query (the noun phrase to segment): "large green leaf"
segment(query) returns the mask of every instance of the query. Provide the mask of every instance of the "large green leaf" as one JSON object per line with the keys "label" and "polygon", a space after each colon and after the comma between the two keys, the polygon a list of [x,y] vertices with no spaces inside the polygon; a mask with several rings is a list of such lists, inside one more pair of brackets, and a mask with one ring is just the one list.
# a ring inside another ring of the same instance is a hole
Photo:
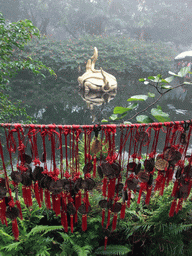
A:
{"label": "large green leaf", "polygon": [[131,110],[132,109],[128,108],[117,106],[116,108],[115,106],[113,113],[116,114],[122,114],[126,112]]}
{"label": "large green leaf", "polygon": [[168,73],[173,76],[180,77],[179,75],[174,73],[175,72],[169,71]]}
{"label": "large green leaf", "polygon": [[136,117],[137,122],[142,123],[153,123],[154,122],[153,119],[152,119],[149,117],[145,115],[140,115]]}
{"label": "large green leaf", "polygon": [[126,101],[143,101],[147,99],[149,97],[146,95],[135,95],[133,96]]}
{"label": "large green leaf", "polygon": [[182,84],[186,84],[189,85],[190,84],[191,86],[192,83],[186,81]]}
{"label": "large green leaf", "polygon": [[154,96],[155,98],[155,94],[153,93],[148,92],[148,96],[153,98]]}
{"label": "large green leaf", "polygon": [[160,86],[162,87],[160,88],[167,89],[173,89],[173,87],[169,85],[164,84]]}
{"label": "large green leaf", "polygon": [[151,109],[151,114],[160,122],[164,122],[171,121],[169,117],[169,114],[164,112],[160,109],[154,108]]}
{"label": "large green leaf", "polygon": [[108,120],[106,119],[102,119],[101,122],[104,123],[108,122]]}
{"label": "large green leaf", "polygon": [[190,67],[185,67],[181,69],[178,73],[179,76],[181,77],[185,77],[188,72],[190,71]]}
{"label": "large green leaf", "polygon": [[169,83],[173,81],[174,77],[175,76],[171,76],[164,79],[164,81],[165,79],[167,83]]}
{"label": "large green leaf", "polygon": [[117,114],[113,114],[108,118],[113,121],[115,120],[118,120],[118,115]]}

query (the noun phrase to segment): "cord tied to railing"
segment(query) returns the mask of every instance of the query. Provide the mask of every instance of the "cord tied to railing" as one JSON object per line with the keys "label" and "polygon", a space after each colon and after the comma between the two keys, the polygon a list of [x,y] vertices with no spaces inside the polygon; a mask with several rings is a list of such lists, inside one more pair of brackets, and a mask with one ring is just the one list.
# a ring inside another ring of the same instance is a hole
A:
{"label": "cord tied to railing", "polygon": [[[164,189],[170,182],[174,183],[172,194],[173,201],[170,206],[169,216],[176,214],[182,209],[182,204],[189,196],[192,184],[191,178],[192,174],[192,155],[189,150],[192,128],[191,120],[184,121],[166,122],[162,123],[118,125],[112,124],[103,125],[99,124],[92,125],[20,124],[0,124],[2,131],[0,137],[0,157],[2,164],[3,175],[0,176],[0,218],[2,223],[7,225],[7,218],[11,219],[13,232],[15,239],[19,240],[19,235],[17,223],[17,218],[22,218],[22,211],[19,196],[22,196],[27,207],[31,208],[34,200],[36,200],[40,208],[44,200],[47,209],[52,209],[56,215],[61,215],[61,223],[67,233],[69,228],[74,233],[78,220],[79,214],[82,214],[80,219],[82,230],[86,232],[92,209],[92,203],[91,196],[94,196],[94,189],[102,195],[98,202],[101,212],[101,226],[109,233],[115,230],[118,222],[125,218],[127,209],[131,205],[133,196],[136,196],[138,203],[143,200],[143,195],[145,194],[144,204],[150,205],[150,199],[157,190],[160,196],[164,194]],[[11,174],[9,178],[7,174],[6,162],[9,163]],[[12,198],[11,182],[14,186],[16,198]],[[22,183],[22,195],[19,194],[18,185]],[[106,236],[105,245],[106,247],[108,238]]]}

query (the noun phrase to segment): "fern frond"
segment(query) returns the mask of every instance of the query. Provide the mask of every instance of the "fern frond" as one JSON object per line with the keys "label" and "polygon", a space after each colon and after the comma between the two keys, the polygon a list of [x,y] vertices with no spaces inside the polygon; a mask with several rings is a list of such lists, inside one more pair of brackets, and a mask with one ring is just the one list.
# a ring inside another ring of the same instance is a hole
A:
{"label": "fern frond", "polygon": [[1,228],[0,231],[0,236],[4,237],[5,238],[10,241],[13,241],[14,239],[12,235],[10,235],[2,230]]}
{"label": "fern frond", "polygon": [[1,246],[1,250],[5,250],[9,252],[13,250],[16,251],[17,251],[18,246],[23,242],[14,242],[6,246],[2,247]]}
{"label": "fern frond", "polygon": [[78,245],[75,245],[74,243],[73,248],[75,252],[76,252],[78,256],[88,256],[92,250],[92,247],[88,245],[82,247]]}
{"label": "fern frond", "polygon": [[27,235],[27,237],[31,237],[29,236],[34,235],[41,232],[45,232],[42,234],[44,235],[49,232],[52,231],[59,230],[63,229],[63,226],[62,225],[58,226],[47,226],[39,225],[41,226],[37,226],[32,229]]}
{"label": "fern frond", "polygon": [[106,248],[106,250],[104,250],[104,246],[98,248],[95,252],[95,254],[100,255],[108,255],[112,256],[113,255],[125,255],[131,251],[132,250],[128,247],[126,247],[122,245],[108,245]]}
{"label": "fern frond", "polygon": [[58,232],[62,237],[65,243],[66,242],[70,242],[73,246],[74,242],[73,241],[67,233],[64,233]]}

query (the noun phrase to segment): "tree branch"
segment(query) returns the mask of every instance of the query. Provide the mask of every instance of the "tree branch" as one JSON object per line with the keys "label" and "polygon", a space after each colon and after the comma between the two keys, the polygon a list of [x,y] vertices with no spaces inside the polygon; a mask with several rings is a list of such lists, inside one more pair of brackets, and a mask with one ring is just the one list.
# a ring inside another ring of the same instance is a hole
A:
{"label": "tree branch", "polygon": [[[150,107],[154,105],[155,103],[159,101],[161,97],[170,91],[178,88],[179,87],[183,86],[185,84],[181,83],[183,84],[180,84],[176,86],[171,89],[169,89],[163,93],[159,92],[159,90],[157,90],[160,94],[160,96],[156,99],[158,100],[156,100],[149,105],[144,109],[138,112],[130,118],[125,120],[127,121],[131,120],[141,113],[145,111]],[[153,86],[155,85],[150,84]]]}

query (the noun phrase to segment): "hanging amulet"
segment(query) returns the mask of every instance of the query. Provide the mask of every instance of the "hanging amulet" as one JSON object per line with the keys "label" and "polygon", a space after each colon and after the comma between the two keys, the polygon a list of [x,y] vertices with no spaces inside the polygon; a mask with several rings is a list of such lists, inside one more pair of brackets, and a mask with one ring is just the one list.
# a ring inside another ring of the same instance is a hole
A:
{"label": "hanging amulet", "polygon": [[182,144],[186,144],[188,141],[186,132],[183,132],[180,137],[180,143]]}
{"label": "hanging amulet", "polygon": [[94,154],[96,154],[101,151],[102,148],[101,145],[100,141],[96,138],[95,139],[92,144],[91,147],[91,152]]}

